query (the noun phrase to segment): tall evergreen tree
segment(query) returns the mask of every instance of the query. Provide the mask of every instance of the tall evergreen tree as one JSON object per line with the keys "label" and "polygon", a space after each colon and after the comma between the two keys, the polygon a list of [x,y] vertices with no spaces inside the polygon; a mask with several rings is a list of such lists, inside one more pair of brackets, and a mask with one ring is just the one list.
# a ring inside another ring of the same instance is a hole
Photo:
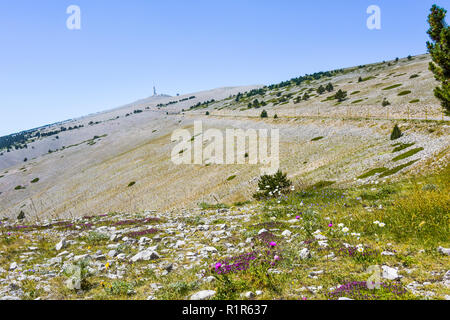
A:
{"label": "tall evergreen tree", "polygon": [[325,89],[323,85],[320,85],[318,89],[317,88],[317,93],[320,95],[324,93],[325,91]]}
{"label": "tall evergreen tree", "polygon": [[432,58],[432,62],[430,62],[429,68],[433,73],[435,77],[441,84],[441,86],[436,87],[434,91],[435,96],[441,101],[442,106],[446,109],[447,113],[450,113],[450,27],[446,24],[445,19],[447,11],[446,10],[435,5],[433,5],[428,20],[430,27],[427,33],[432,40],[427,42],[427,46]]}
{"label": "tall evergreen tree", "polygon": [[336,93],[335,98],[340,102],[344,101],[347,97],[347,92],[342,90],[340,90]]}
{"label": "tall evergreen tree", "polygon": [[333,85],[331,84],[333,83],[328,83],[326,87],[326,89],[328,92],[332,92],[334,89]]}

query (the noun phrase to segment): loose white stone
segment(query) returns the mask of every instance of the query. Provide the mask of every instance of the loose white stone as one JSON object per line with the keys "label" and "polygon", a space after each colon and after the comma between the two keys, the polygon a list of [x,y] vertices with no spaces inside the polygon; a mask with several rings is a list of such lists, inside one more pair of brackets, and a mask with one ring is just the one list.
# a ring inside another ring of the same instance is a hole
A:
{"label": "loose white stone", "polygon": [[194,294],[190,297],[190,300],[206,300],[212,298],[216,293],[216,291],[212,290],[202,290],[204,291],[200,291]]}

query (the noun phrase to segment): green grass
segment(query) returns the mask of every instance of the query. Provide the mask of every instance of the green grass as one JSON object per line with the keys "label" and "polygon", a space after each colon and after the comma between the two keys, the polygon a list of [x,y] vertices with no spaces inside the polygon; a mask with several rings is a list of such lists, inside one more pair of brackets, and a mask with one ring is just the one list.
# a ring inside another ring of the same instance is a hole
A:
{"label": "green grass", "polygon": [[129,183],[128,186],[129,187],[131,187],[135,185],[136,183],[137,182],[133,181]]}
{"label": "green grass", "polygon": [[396,148],[394,148],[392,152],[395,153],[410,147],[414,145],[415,145],[414,141],[413,143],[406,143],[408,144],[401,143],[397,144]]}
{"label": "green grass", "polygon": [[414,99],[412,100],[408,103],[412,103],[411,104],[420,102],[420,99]]}
{"label": "green grass", "polygon": [[412,92],[410,90],[406,90],[404,91],[403,91],[399,93],[398,92],[398,96],[404,96],[409,94]]}
{"label": "green grass", "polygon": [[370,77],[362,78],[362,81],[359,82],[363,82],[371,80],[377,78],[374,76],[368,76]]}
{"label": "green grass", "polygon": [[396,162],[414,155],[423,150],[425,149],[422,147],[419,148],[416,148],[402,154],[394,158],[392,161]]}
{"label": "green grass", "polygon": [[397,85],[393,85],[382,89],[382,90],[386,90],[384,91],[394,89],[399,87],[403,85],[401,84],[395,84]]}
{"label": "green grass", "polygon": [[450,189],[448,181],[450,181],[450,171],[448,167],[445,170],[437,175],[424,178],[427,182],[437,186],[437,187],[431,190],[424,189],[417,181],[413,182],[410,191],[404,195],[395,199],[392,206],[388,208],[385,216],[387,231],[392,234],[397,241],[408,242],[417,242],[427,246],[436,245],[440,243],[448,243],[450,231]]}
{"label": "green grass", "polygon": [[393,168],[383,172],[380,176],[380,178],[386,177],[392,175],[409,166],[413,164],[419,160],[415,160],[407,163]]}
{"label": "green grass", "polygon": [[383,167],[381,168],[376,168],[369,171],[357,177],[357,179],[364,179],[375,175],[375,174],[384,172],[389,169]]}
{"label": "green grass", "polygon": [[318,141],[324,138],[323,136],[318,136],[320,137],[316,137],[312,139],[310,140],[312,141]]}
{"label": "green grass", "polygon": [[37,183],[39,180],[39,178],[36,178],[32,180],[31,183]]}
{"label": "green grass", "polygon": [[210,204],[205,202],[201,202],[199,205],[200,208],[204,210],[213,209],[219,209],[228,208],[228,206],[222,203],[214,204]]}
{"label": "green grass", "polygon": [[350,95],[354,95],[360,93],[360,91],[355,91],[350,94]]}
{"label": "green grass", "polygon": [[317,189],[319,189],[327,187],[332,185],[336,182],[334,181],[320,181],[316,183],[310,188]]}
{"label": "green grass", "polygon": [[364,101],[364,99],[359,99],[352,102],[352,104],[354,104],[359,103]]}
{"label": "green grass", "polygon": [[233,175],[229,177],[228,176],[227,181],[230,181],[236,178],[236,175]]}

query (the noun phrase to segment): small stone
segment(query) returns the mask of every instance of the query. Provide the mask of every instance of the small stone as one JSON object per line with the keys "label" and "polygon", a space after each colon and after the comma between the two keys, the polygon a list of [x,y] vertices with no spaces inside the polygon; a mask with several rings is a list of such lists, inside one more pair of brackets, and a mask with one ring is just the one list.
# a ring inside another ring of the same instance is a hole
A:
{"label": "small stone", "polygon": [[190,300],[207,300],[213,297],[216,293],[216,291],[212,290],[202,290],[204,291],[200,291],[194,294],[190,297]]}
{"label": "small stone", "polygon": [[110,250],[107,255],[110,257],[115,257],[117,255],[117,251],[115,250]]}
{"label": "small stone", "polygon": [[282,236],[286,237],[290,237],[292,234],[292,232],[288,230],[284,230],[286,231],[283,231]]}
{"label": "small stone", "polygon": [[389,280],[395,280],[400,278],[402,277],[398,275],[398,269],[389,267],[390,266],[382,266],[382,277]]}
{"label": "small stone", "polygon": [[311,254],[309,250],[310,249],[304,248],[300,251],[299,255],[301,259],[307,259],[311,257]]}
{"label": "small stone", "polygon": [[131,258],[131,260],[132,262],[143,261],[159,259],[160,257],[157,252],[149,249],[142,251],[137,254]]}
{"label": "small stone", "polygon": [[446,256],[450,255],[450,248],[444,248],[440,246],[440,247],[437,248],[438,252],[444,255],[448,255]]}
{"label": "small stone", "polygon": [[65,239],[61,239],[61,241],[56,244],[55,248],[58,252],[59,251],[67,246],[66,240]]}

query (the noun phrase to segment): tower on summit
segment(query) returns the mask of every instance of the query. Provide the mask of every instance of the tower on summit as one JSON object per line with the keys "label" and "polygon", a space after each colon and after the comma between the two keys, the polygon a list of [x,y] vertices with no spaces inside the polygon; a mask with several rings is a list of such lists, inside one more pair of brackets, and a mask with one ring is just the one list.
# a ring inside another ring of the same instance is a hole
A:
{"label": "tower on summit", "polygon": [[157,95],[156,88],[157,87],[153,86],[153,95],[156,96]]}

